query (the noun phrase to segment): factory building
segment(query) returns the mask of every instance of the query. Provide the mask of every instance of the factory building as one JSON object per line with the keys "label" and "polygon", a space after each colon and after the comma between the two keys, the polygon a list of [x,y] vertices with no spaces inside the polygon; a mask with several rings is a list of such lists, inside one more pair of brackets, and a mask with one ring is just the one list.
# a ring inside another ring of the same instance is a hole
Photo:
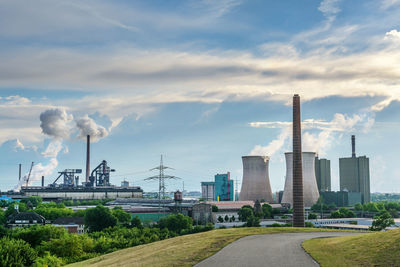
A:
{"label": "factory building", "polygon": [[[304,207],[310,207],[317,202],[319,197],[319,193],[315,173],[315,152],[302,152],[302,169],[304,188],[303,186]],[[293,208],[293,154],[294,153],[290,152],[285,153],[286,163],[286,177],[284,191],[281,203],[285,203],[290,204]]]}
{"label": "factory building", "polygon": [[215,183],[213,182],[201,182],[202,199],[205,201],[212,201],[214,200],[215,192]]}
{"label": "factory building", "polygon": [[202,199],[206,201],[234,201],[234,181],[230,179],[230,171],[225,174],[216,174],[214,177],[214,182],[201,182],[202,194]]}
{"label": "factory building", "polygon": [[369,160],[366,156],[356,157],[355,148],[355,137],[356,136],[352,135],[352,157],[339,159],[340,179],[340,191],[361,192],[361,203],[370,203],[370,179],[369,164]]}
{"label": "factory building", "polygon": [[328,205],[332,203],[336,205],[338,207],[344,207],[353,206],[358,203],[361,203],[361,193],[359,192],[338,191],[337,192],[329,191],[331,192],[320,192],[320,194],[322,198],[324,203]]}
{"label": "factory building", "polygon": [[269,157],[265,156],[242,156],[243,168],[243,178],[241,190],[240,195],[240,201],[254,201],[259,200],[260,202],[264,202],[273,203],[273,198],[269,178]]}
{"label": "factory building", "polygon": [[315,173],[319,192],[327,192],[331,191],[331,175],[330,160],[324,159],[319,159],[318,156],[315,159]]}

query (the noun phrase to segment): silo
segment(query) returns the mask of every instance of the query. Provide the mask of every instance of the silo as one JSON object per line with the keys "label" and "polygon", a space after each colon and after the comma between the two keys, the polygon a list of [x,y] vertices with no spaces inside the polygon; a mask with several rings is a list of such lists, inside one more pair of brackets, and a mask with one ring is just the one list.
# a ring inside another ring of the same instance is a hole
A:
{"label": "silo", "polygon": [[272,204],[273,200],[269,178],[269,157],[265,156],[242,156],[243,168],[243,177],[241,190],[240,195],[240,201],[251,200],[255,201],[258,200],[260,201],[263,200]]}
{"label": "silo", "polygon": [[[304,207],[310,207],[318,201],[319,193],[315,173],[315,160],[316,152],[302,152],[302,161],[303,179],[303,183]],[[292,191],[293,187],[293,154],[294,153],[290,152],[285,153],[286,163],[286,177],[284,191],[281,203],[290,203],[291,207],[293,207],[293,195]]]}

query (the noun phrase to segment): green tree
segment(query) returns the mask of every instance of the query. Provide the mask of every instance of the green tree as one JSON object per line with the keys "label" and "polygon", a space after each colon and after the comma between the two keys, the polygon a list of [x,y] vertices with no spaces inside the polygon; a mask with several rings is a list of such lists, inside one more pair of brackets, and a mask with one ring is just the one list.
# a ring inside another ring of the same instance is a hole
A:
{"label": "green tree", "polygon": [[227,215],[225,215],[224,220],[226,222],[230,221],[229,220],[229,216]]}
{"label": "green tree", "polygon": [[136,217],[132,218],[131,222],[131,226],[134,227],[138,227],[136,228],[142,229],[143,227],[142,223],[139,217],[138,216],[134,216]]}
{"label": "green tree", "polygon": [[220,217],[219,215],[218,220],[220,223],[223,223],[224,220],[221,215]]}
{"label": "green tree", "polygon": [[16,229],[11,232],[11,237],[18,239],[22,239],[28,243],[34,248],[40,245],[44,241],[48,241],[51,239],[56,239],[63,238],[67,233],[65,229],[63,228],[50,225],[34,225],[27,228],[20,228]]}
{"label": "green tree", "polygon": [[251,215],[255,216],[254,215],[253,209],[248,205],[243,206],[238,212],[239,218],[239,220],[243,222],[247,221],[248,217],[253,216]]}
{"label": "green tree", "polygon": [[259,217],[257,217],[252,214],[253,215],[250,215],[247,219],[246,226],[249,227],[259,227],[260,225],[260,221]]}
{"label": "green tree", "polygon": [[10,239],[6,237],[0,238],[0,266],[31,266],[35,261],[37,257],[37,253],[34,249],[29,246],[29,244],[22,240],[14,239]]}
{"label": "green tree", "polygon": [[15,212],[15,205],[18,205],[18,208],[19,212],[23,212],[28,211],[28,208],[26,204],[24,203],[18,203],[14,202],[10,204],[5,212],[5,214],[4,214],[6,218]]}
{"label": "green tree", "polygon": [[369,229],[373,231],[380,231],[385,229],[385,228],[395,224],[393,219],[389,212],[386,211],[381,214],[382,215],[376,216],[375,216],[371,226]]}
{"label": "green tree", "polygon": [[84,219],[85,225],[89,232],[92,232],[101,231],[106,228],[109,227],[115,226],[117,223],[117,218],[113,215],[112,215],[110,210],[102,205],[98,205],[97,207],[88,209],[86,211]]}
{"label": "green tree", "polygon": [[218,207],[216,205],[212,205],[212,212],[218,212]]}
{"label": "green tree", "polygon": [[273,211],[272,206],[271,206],[268,204],[263,204],[262,207],[263,218],[272,218],[272,215]]}
{"label": "green tree", "polygon": [[174,214],[164,218],[161,218],[158,223],[159,228],[166,228],[170,231],[172,231],[179,234],[180,233],[184,230],[191,230],[193,223],[192,219],[189,217],[179,213],[178,214]]}
{"label": "green tree", "polygon": [[33,207],[37,207],[38,205],[42,203],[42,198],[38,196],[30,196],[30,197],[23,199],[21,199],[20,203],[23,203],[28,204],[29,201],[33,206]]}
{"label": "green tree", "polygon": [[357,211],[362,211],[363,209],[363,205],[362,207],[361,203],[357,203],[354,205],[354,209]]}
{"label": "green tree", "polygon": [[308,219],[317,219],[317,215],[314,213],[310,213],[309,212]]}
{"label": "green tree", "polygon": [[129,225],[129,224],[131,221],[131,215],[128,213],[124,211],[123,211],[121,207],[114,207],[111,212],[117,219],[117,223],[121,225]]}

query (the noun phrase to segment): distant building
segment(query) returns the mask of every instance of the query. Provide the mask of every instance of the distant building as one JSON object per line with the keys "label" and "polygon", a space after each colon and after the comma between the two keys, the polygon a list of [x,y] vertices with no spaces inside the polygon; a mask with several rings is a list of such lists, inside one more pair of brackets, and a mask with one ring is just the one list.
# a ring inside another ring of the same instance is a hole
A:
{"label": "distant building", "polygon": [[359,192],[338,191],[337,192],[329,191],[331,192],[326,191],[328,192],[319,192],[323,199],[323,202],[328,205],[332,203],[333,203],[338,207],[342,207],[353,206],[357,203],[361,203],[361,193]]}
{"label": "distant building", "polygon": [[214,220],[212,214],[212,206],[209,204],[203,203],[199,203],[201,204],[197,204],[193,205],[192,212],[192,217],[195,223],[204,225],[208,223],[212,223]]}
{"label": "distant building", "polygon": [[234,181],[230,179],[230,172],[224,174],[216,174],[214,178],[214,182],[201,182],[202,194],[202,199],[206,201],[234,201],[235,194],[234,191]]}
{"label": "distant building", "polygon": [[60,227],[64,227],[68,232],[69,233],[83,234],[85,232],[84,225],[84,218],[82,217],[63,217],[61,218],[57,218],[52,224],[55,226]]}
{"label": "distant building", "polygon": [[215,183],[213,182],[201,182],[202,198],[203,200],[208,201],[213,201],[215,196]]}
{"label": "distant building", "polygon": [[369,160],[366,156],[356,157],[355,150],[355,138],[353,134],[352,139],[352,157],[339,159],[340,179],[340,191],[361,192],[361,202],[362,204],[370,202],[370,179],[369,164]]}
{"label": "distant building", "polygon": [[330,160],[324,159],[319,159],[318,156],[315,159],[315,171],[318,189],[321,192],[331,191],[331,175]]}
{"label": "distant building", "polygon": [[44,217],[34,212],[21,212],[15,211],[14,213],[7,218],[7,225],[9,228],[24,227],[30,226],[38,224],[44,225],[46,221]]}
{"label": "distant building", "polygon": [[214,200],[225,201],[234,201],[234,181],[230,179],[230,172],[225,173],[227,174],[216,174],[215,177],[215,196]]}
{"label": "distant building", "polygon": [[284,191],[282,190],[277,192],[276,193],[276,203],[281,203],[281,202],[283,195]]}

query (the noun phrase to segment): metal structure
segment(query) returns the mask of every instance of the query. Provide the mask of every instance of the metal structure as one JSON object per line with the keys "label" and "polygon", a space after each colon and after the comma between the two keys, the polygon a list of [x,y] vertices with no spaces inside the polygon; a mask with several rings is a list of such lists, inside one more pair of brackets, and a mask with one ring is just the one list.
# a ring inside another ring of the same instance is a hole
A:
{"label": "metal structure", "polygon": [[301,137],[301,124],[300,103],[300,99],[299,95],[295,94],[293,98],[293,227],[305,227],[304,209],[303,186],[302,156]]}
{"label": "metal structure", "polygon": [[265,156],[242,156],[243,168],[243,178],[241,190],[239,199],[241,201],[252,200],[254,201],[259,200],[259,201],[263,200],[272,204],[273,198],[269,178],[269,157]]}
{"label": "metal structure", "polygon": [[[315,157],[316,153],[312,152],[302,152],[302,170],[303,182],[304,186],[303,190],[304,196],[303,194],[304,206],[306,207],[310,207],[315,204],[318,200],[319,196],[319,192],[315,172]],[[293,153],[289,152],[285,153],[286,163],[286,177],[284,191],[281,202],[290,204],[293,208],[294,203],[293,200]]]}
{"label": "metal structure", "polygon": [[107,164],[107,160],[103,160],[91,173],[90,177],[89,178],[89,182],[90,186],[96,185],[94,186],[110,186],[110,174],[111,172],[115,172],[115,169],[111,169]]}
{"label": "metal structure", "polygon": [[65,170],[61,172],[59,172],[58,171],[59,175],[54,181],[51,186],[55,186],[58,180],[62,177],[63,177],[63,182],[62,186],[67,187],[79,186],[78,185],[78,177],[74,175],[76,174],[80,174],[82,173],[82,169],[65,169]]}
{"label": "metal structure", "polygon": [[165,181],[167,179],[182,179],[180,178],[175,176],[167,175],[164,174],[164,170],[167,169],[174,169],[163,165],[163,157],[161,154],[160,165],[160,166],[150,169],[150,171],[155,170],[159,170],[159,174],[155,176],[149,177],[143,180],[146,180],[144,181],[158,180],[159,184],[158,198],[159,206],[159,213],[161,209],[161,200],[165,198],[165,188],[166,190]]}
{"label": "metal structure", "polygon": [[32,162],[31,165],[30,169],[26,182],[26,186],[30,185],[29,184],[29,181],[31,174],[34,164],[34,162]]}

